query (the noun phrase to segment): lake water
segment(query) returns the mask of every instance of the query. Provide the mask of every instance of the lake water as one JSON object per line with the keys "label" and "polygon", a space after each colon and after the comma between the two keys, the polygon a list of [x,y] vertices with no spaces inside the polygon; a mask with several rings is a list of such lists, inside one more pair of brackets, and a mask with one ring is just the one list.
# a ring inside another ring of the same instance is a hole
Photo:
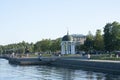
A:
{"label": "lake water", "polygon": [[25,66],[13,65],[9,64],[7,60],[3,59],[0,59],[0,80],[120,80],[120,75],[107,74],[95,72],[89,71],[71,69],[63,68],[56,67],[44,66]]}

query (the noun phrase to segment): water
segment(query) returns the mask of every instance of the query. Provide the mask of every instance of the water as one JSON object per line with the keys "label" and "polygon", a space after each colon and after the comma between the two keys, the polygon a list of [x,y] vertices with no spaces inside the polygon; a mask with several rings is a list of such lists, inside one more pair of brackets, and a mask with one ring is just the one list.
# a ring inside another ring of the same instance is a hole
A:
{"label": "water", "polygon": [[7,60],[3,59],[0,59],[0,80],[120,80],[120,75],[116,75],[108,74],[101,73],[89,71],[79,70],[63,68],[54,67],[46,66],[24,66],[14,65],[10,65]]}

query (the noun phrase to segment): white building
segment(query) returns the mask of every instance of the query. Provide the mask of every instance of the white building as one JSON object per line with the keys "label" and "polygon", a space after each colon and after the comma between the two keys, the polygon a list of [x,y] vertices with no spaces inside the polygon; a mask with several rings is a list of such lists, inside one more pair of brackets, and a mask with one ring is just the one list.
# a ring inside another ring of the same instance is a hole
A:
{"label": "white building", "polygon": [[85,43],[83,42],[86,40],[86,36],[81,34],[73,34],[71,35],[73,39],[73,41],[77,42],[75,43],[79,45],[80,43],[80,45]]}
{"label": "white building", "polygon": [[75,54],[75,43],[72,38],[72,36],[70,36],[67,32],[67,36],[66,34],[62,39],[61,46],[61,54]]}
{"label": "white building", "polygon": [[66,34],[62,39],[61,46],[61,54],[74,54],[78,51],[74,51],[76,50],[75,47],[77,45],[85,44],[84,43],[85,39],[86,41],[86,36],[77,34],[71,35],[70,36],[67,32],[67,36]]}

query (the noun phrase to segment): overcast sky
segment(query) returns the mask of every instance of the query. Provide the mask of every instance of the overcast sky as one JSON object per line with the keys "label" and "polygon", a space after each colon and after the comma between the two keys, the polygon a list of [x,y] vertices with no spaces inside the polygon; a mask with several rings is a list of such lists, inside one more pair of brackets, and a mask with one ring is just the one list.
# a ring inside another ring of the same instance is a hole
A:
{"label": "overcast sky", "polygon": [[90,30],[94,35],[96,31],[96,29],[100,29],[102,30],[106,23],[116,21],[120,22],[120,0],[0,0],[0,45],[4,45],[14,43],[23,42],[21,41],[31,42],[35,43],[36,42],[43,39],[56,39],[56,38],[64,36],[67,32],[67,28],[69,29],[69,33],[72,34],[82,34],[86,35]]}

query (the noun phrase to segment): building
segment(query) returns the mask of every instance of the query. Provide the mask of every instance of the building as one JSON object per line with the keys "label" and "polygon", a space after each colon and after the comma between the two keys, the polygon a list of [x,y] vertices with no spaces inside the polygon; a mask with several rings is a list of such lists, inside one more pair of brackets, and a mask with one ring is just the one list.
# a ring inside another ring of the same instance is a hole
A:
{"label": "building", "polygon": [[81,34],[73,34],[71,35],[73,39],[74,42],[75,40],[76,44],[84,44],[85,39],[86,41],[86,36]]}
{"label": "building", "polygon": [[61,54],[75,54],[76,53],[75,48],[76,45],[84,44],[84,42],[86,39],[87,38],[83,35],[79,35],[73,34],[75,35],[69,35],[69,33],[66,34],[68,35],[66,35],[62,38],[61,47]]}

